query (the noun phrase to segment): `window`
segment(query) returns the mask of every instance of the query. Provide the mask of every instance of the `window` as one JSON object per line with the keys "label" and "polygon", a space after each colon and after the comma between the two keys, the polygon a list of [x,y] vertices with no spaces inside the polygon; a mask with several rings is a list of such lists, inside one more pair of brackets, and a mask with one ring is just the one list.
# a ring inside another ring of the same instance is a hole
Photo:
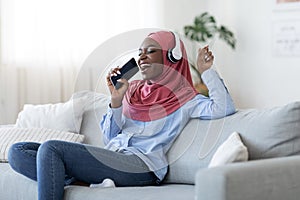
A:
{"label": "window", "polygon": [[162,20],[159,20],[160,15],[158,12],[160,4],[159,0],[65,0],[1,0],[1,61],[3,66],[29,67],[69,67],[80,66],[83,60],[91,51],[105,40],[116,34],[133,29],[153,26],[157,27]]}

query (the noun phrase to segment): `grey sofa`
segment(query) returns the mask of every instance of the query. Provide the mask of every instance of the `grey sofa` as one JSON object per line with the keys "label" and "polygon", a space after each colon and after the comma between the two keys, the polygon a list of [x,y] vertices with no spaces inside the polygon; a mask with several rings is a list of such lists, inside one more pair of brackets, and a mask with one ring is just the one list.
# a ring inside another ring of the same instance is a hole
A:
{"label": "grey sofa", "polygon": [[[136,200],[151,200],[155,199],[174,200],[262,200],[299,200],[300,194],[300,102],[294,102],[284,106],[261,110],[255,109],[238,110],[235,114],[218,120],[202,120],[194,119],[189,122],[168,153],[168,157],[170,164],[169,172],[162,186],[102,188],[91,188],[83,186],[66,186],[64,199],[81,200]],[[37,199],[37,183],[14,172],[7,163],[0,163],[0,200],[32,200]],[[106,110],[108,98],[104,95],[89,92],[80,94],[89,96],[86,105],[80,132],[85,135],[85,142],[93,145],[102,146],[101,133],[98,123],[102,115]],[[217,167],[207,168],[212,157],[217,148],[234,131],[238,131],[249,152],[249,161],[229,164]]]}

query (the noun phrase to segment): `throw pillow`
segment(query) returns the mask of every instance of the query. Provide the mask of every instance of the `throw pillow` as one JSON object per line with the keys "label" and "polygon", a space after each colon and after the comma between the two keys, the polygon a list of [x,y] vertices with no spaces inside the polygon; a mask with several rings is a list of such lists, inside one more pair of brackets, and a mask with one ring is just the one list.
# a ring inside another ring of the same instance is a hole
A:
{"label": "throw pillow", "polygon": [[70,100],[64,103],[51,104],[37,105],[26,104],[23,109],[19,114],[16,123],[16,127],[23,128],[47,128],[55,130],[66,131],[68,132],[79,133],[82,120],[82,116],[84,111],[84,98],[77,98],[75,99],[71,98]]}
{"label": "throw pillow", "polygon": [[238,133],[234,131],[222,145],[218,147],[217,151],[214,154],[208,167],[214,167],[219,166],[230,163],[235,162],[247,161],[248,159],[248,153],[247,148],[243,143]]}
{"label": "throw pillow", "polygon": [[68,132],[56,130],[53,130],[45,128],[24,128],[11,127],[7,128],[0,128],[0,162],[7,162],[8,151],[11,145],[18,142],[33,142],[42,143],[48,140],[61,140],[65,141],[82,143],[84,140],[84,135]]}

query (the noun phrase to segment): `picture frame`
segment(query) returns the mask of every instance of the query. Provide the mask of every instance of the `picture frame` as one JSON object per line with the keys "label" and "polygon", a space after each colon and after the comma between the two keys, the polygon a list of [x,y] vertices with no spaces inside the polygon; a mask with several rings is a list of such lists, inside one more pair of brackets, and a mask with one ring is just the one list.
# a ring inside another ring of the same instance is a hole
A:
{"label": "picture frame", "polygon": [[275,12],[277,9],[278,11],[293,10],[297,10],[299,9],[300,11],[300,0],[273,0],[274,8]]}
{"label": "picture frame", "polygon": [[272,55],[275,57],[293,57],[298,58],[300,55],[300,35],[298,34],[300,31],[300,19],[295,19],[293,20],[284,20],[274,21],[272,25]]}

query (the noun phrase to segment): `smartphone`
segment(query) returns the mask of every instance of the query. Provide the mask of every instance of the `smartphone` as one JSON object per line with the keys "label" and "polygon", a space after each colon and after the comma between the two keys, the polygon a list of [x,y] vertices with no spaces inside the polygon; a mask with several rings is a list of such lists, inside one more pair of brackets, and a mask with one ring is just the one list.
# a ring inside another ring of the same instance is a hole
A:
{"label": "smartphone", "polygon": [[123,84],[119,82],[116,80],[123,78],[127,80],[128,80],[136,74],[139,70],[138,66],[134,58],[131,58],[127,63],[120,68],[120,74],[117,74],[117,76],[112,76],[110,77],[111,81],[116,89],[119,89],[122,85]]}

